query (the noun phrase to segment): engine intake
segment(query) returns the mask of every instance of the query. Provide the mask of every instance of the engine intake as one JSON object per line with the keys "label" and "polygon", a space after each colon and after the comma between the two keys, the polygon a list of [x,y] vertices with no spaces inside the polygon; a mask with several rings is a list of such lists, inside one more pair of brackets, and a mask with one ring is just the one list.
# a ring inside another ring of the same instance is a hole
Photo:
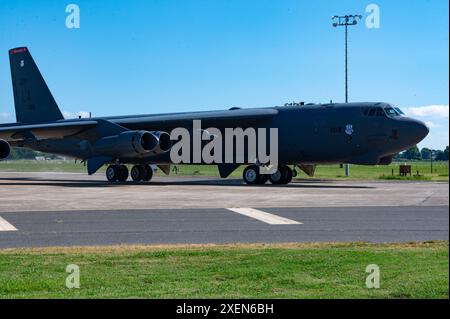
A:
{"label": "engine intake", "polygon": [[0,140],[0,159],[4,159],[8,157],[10,154],[10,147],[8,143],[9,142],[3,141],[5,140]]}
{"label": "engine intake", "polygon": [[131,157],[147,155],[156,155],[169,151],[172,145],[169,134],[165,132],[155,131],[156,132],[140,131],[127,131],[118,135],[105,137],[98,140],[93,146],[93,151],[98,154],[116,157]]}

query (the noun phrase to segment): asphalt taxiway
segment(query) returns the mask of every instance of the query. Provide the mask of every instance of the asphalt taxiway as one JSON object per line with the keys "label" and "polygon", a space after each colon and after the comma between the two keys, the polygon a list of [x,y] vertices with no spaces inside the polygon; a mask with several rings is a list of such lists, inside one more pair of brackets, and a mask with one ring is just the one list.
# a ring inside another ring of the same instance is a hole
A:
{"label": "asphalt taxiway", "polygon": [[431,182],[363,181],[340,181],[300,180],[284,186],[265,185],[261,186],[244,185],[240,179],[221,179],[202,177],[156,177],[152,182],[145,184],[111,184],[104,182],[101,175],[90,176],[76,173],[34,173],[0,172],[0,247],[22,247],[177,243],[302,242],[345,242],[349,241],[396,242],[434,240],[448,240],[449,226],[449,183]]}

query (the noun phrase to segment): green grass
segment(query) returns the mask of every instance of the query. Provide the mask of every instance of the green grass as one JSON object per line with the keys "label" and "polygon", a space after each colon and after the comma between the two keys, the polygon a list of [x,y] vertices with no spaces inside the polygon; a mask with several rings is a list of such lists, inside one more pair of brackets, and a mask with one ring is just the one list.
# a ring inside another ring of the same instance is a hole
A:
{"label": "green grass", "polygon": [[[431,181],[449,181],[449,166],[448,162],[437,162],[433,163],[433,170],[431,173],[430,163],[425,161],[406,162],[412,167],[412,176],[399,177],[399,165],[404,163],[396,162],[386,166],[382,165],[374,166],[350,165],[350,178],[345,177],[345,170],[337,165],[319,165],[313,178],[328,179],[372,179],[418,180]],[[75,164],[74,161],[45,161],[23,160],[7,161],[0,162],[0,171],[28,171],[32,172],[37,171],[86,172],[86,168],[80,163]],[[219,176],[216,165],[179,165],[178,175]],[[242,166],[232,173],[232,177],[241,177],[245,166]],[[298,178],[311,178],[299,170]],[[105,168],[102,168],[98,173],[103,173]],[[158,171],[159,176],[164,174]],[[418,172],[420,176],[414,176]]]}
{"label": "green grass", "polygon": [[[428,243],[394,244],[301,244],[246,245],[166,246],[155,247],[147,246],[99,247],[0,250],[0,298],[245,298],[449,298],[449,265],[448,242]],[[80,267],[81,279],[81,289],[69,289],[65,287],[65,267],[69,264],[76,264]],[[381,280],[379,289],[368,289],[365,285],[366,276],[365,267],[370,264],[377,264],[380,268]]]}
{"label": "green grass", "polygon": [[0,171],[8,171],[31,172],[86,172],[87,170],[83,164],[72,161],[53,160],[49,161],[23,160],[10,160],[6,161],[0,161]]}

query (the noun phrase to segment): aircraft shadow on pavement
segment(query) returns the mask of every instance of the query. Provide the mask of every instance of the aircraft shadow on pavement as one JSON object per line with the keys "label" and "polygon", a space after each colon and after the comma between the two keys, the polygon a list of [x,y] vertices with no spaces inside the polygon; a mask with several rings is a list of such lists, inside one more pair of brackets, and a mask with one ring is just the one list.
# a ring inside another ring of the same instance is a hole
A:
{"label": "aircraft shadow on pavement", "polygon": [[377,188],[371,186],[334,184],[333,181],[323,180],[316,180],[312,181],[302,180],[297,180],[286,185],[275,185],[268,183],[261,185],[246,185],[241,179],[208,179],[182,180],[176,181],[172,180],[164,181],[158,180],[147,182],[131,182],[133,181],[112,183],[106,181],[96,180],[83,180],[69,179],[65,180],[57,179],[49,179],[26,177],[16,177],[12,178],[0,178],[0,186],[50,186],[73,187],[89,187],[93,188],[106,187],[141,186],[145,187],[158,186],[174,186],[178,185],[207,186],[245,187],[285,188],[313,188],[336,189],[372,189]]}

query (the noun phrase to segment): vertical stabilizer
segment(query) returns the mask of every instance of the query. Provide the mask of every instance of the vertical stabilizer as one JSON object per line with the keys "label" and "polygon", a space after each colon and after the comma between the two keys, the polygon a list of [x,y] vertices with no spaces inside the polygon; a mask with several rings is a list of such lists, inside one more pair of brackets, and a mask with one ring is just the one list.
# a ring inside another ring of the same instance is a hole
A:
{"label": "vertical stabilizer", "polygon": [[9,50],[10,63],[17,123],[38,123],[51,122],[63,119],[63,116],[56,103],[51,93],[29,51],[26,47],[22,47]]}

